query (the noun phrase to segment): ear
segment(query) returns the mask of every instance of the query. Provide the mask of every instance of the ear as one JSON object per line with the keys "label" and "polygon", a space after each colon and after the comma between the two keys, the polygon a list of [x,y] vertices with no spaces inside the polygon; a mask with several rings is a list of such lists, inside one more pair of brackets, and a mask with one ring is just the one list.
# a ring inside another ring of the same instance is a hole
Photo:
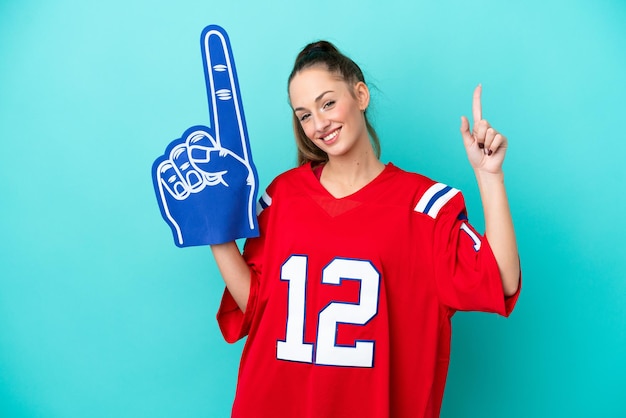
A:
{"label": "ear", "polygon": [[367,86],[364,82],[358,82],[354,87],[354,93],[358,103],[361,111],[365,111],[369,105],[370,95],[369,90]]}

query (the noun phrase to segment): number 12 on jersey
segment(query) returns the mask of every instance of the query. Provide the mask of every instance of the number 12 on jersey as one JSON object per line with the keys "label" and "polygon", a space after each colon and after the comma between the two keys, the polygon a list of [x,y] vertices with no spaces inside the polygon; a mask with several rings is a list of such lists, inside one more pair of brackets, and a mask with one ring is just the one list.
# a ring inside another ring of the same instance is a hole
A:
{"label": "number 12 on jersey", "polygon": [[326,285],[340,285],[343,280],[356,280],[360,282],[358,303],[333,301],[319,312],[316,344],[304,343],[308,271],[308,257],[303,255],[292,255],[282,266],[280,280],[288,282],[288,308],[285,340],[277,341],[277,358],[283,360],[335,366],[360,367],[373,367],[375,341],[356,340],[353,345],[337,345],[336,338],[338,324],[349,324],[360,326],[367,324],[378,313],[380,274],[370,261],[352,259],[336,258],[322,270],[322,283]]}

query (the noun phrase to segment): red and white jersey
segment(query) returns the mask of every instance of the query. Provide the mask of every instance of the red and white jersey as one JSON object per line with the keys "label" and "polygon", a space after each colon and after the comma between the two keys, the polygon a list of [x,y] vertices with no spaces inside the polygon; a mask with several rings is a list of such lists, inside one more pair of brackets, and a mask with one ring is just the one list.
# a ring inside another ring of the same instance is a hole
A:
{"label": "red and white jersey", "polygon": [[468,224],[463,197],[458,190],[388,164],[376,179],[352,195],[337,200],[324,188],[309,165],[293,169],[277,177],[260,200],[259,221],[261,236],[245,242],[244,256],[252,271],[250,298],[244,315],[226,289],[218,314],[218,322],[226,340],[232,343],[248,335],[243,352],[232,416],[245,418],[264,417],[331,418],[438,417],[440,409],[449,361],[451,329],[450,318],[456,310],[475,310],[510,315],[518,295],[505,299],[497,264],[487,241]]}

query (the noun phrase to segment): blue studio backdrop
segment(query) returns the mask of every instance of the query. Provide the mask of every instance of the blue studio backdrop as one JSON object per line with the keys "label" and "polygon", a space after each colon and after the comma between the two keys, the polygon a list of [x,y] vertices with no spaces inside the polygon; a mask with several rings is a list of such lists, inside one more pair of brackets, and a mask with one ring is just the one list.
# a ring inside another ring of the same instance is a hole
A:
{"label": "blue studio backdrop", "polygon": [[[296,164],[286,82],[295,56],[306,43],[322,38],[334,42],[362,67],[373,91],[371,116],[382,142],[382,159],[463,190],[472,222],[481,230],[481,205],[459,132],[460,115],[470,115],[472,90],[483,83],[483,115],[510,139],[505,173],[522,259],[524,286],[517,308],[509,319],[478,313],[460,313],[454,316],[451,364],[441,417],[625,417],[624,380],[626,373],[626,250],[623,218],[626,150],[623,129],[626,101],[626,3],[619,0],[526,1],[320,0],[314,3],[186,0],[160,4],[139,0],[91,3],[74,0],[1,0],[0,5],[0,345],[0,417],[227,417],[233,399],[242,344],[228,345],[222,339],[214,318],[224,287],[206,242],[210,229],[186,242],[166,213],[219,185],[238,183],[247,199],[231,203],[247,214],[254,200],[276,175]],[[214,23],[227,30],[236,62],[237,87],[225,88],[215,80],[215,97],[224,89],[238,92],[245,118],[232,108],[225,124],[235,128],[225,143],[209,88],[201,46],[203,29]],[[234,183],[226,175],[210,156],[227,159],[240,170]],[[254,216],[251,222],[231,228],[241,236],[254,235]]]}

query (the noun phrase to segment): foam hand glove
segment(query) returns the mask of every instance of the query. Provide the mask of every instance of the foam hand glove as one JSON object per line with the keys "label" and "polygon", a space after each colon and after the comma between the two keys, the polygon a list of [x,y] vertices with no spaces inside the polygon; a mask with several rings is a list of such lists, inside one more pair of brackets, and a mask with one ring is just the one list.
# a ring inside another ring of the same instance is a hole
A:
{"label": "foam hand glove", "polygon": [[171,228],[176,246],[182,247],[223,243],[237,239],[258,236],[258,226],[256,218],[256,200],[258,177],[252,159],[235,67],[229,40],[225,31],[220,26],[210,25],[203,30],[201,40],[211,126],[195,126],[186,130],[182,136],[169,144],[164,155],[157,158],[152,167],[153,184],[162,216]]}

